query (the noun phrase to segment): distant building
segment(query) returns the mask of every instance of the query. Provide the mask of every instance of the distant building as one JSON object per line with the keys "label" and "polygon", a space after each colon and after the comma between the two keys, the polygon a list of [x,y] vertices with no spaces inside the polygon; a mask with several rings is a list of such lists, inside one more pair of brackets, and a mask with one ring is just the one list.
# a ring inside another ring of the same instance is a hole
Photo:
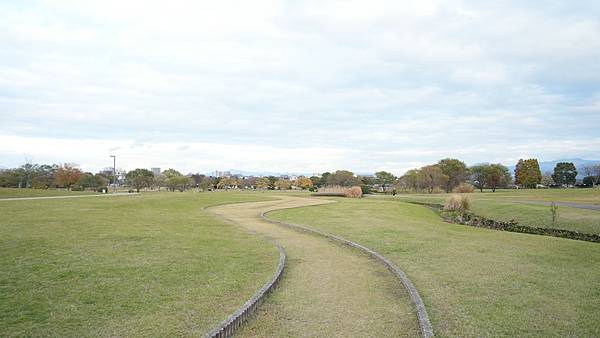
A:
{"label": "distant building", "polygon": [[157,167],[153,167],[155,168],[151,168],[152,173],[156,176],[160,175],[161,173],[161,169]]}
{"label": "distant building", "polygon": [[228,178],[232,176],[230,171],[215,171],[215,175],[214,176],[218,178]]}

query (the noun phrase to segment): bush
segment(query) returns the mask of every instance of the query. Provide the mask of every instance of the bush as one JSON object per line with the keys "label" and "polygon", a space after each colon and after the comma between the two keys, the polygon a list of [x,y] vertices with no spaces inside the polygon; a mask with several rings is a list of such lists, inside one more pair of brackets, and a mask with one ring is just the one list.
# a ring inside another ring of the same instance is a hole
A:
{"label": "bush", "polygon": [[444,205],[444,211],[458,212],[462,219],[470,209],[471,204],[470,199],[467,195],[453,194],[449,198]]}
{"label": "bush", "polygon": [[361,198],[362,196],[362,190],[360,186],[354,186],[352,187],[347,189],[345,193],[345,196],[349,198]]}
{"label": "bush", "polygon": [[466,183],[461,183],[453,189],[453,192],[456,193],[472,193],[475,191],[475,187],[473,185]]}
{"label": "bush", "polygon": [[371,192],[370,187],[367,185],[361,185],[362,194],[364,195],[366,194],[370,194]]}

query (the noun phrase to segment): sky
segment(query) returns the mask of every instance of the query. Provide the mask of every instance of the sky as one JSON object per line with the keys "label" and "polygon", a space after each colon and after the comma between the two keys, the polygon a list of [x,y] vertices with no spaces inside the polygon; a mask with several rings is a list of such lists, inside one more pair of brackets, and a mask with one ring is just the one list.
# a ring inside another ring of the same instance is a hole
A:
{"label": "sky", "polygon": [[56,1],[0,1],[0,167],[16,167],[27,160],[39,163],[76,163],[84,170],[95,171],[113,164],[110,155],[116,155],[118,168],[172,167],[186,173],[233,169],[250,171],[313,173],[342,169],[363,173],[386,170],[397,174],[451,156],[471,164],[485,162],[515,163],[519,158],[535,157],[541,160],[568,158],[600,159],[600,2],[596,1],[351,1]]}

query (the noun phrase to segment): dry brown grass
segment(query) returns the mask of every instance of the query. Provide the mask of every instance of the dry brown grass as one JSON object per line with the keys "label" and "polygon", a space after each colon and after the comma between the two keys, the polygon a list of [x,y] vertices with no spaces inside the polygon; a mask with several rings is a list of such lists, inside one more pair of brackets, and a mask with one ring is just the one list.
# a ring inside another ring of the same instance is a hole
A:
{"label": "dry brown grass", "polygon": [[444,204],[444,211],[452,211],[457,212],[461,215],[463,215],[470,210],[471,204],[470,198],[466,195],[460,194],[452,194]]}
{"label": "dry brown grass", "polygon": [[473,185],[466,183],[462,183],[456,187],[452,190],[455,193],[472,193],[475,191],[475,187]]}

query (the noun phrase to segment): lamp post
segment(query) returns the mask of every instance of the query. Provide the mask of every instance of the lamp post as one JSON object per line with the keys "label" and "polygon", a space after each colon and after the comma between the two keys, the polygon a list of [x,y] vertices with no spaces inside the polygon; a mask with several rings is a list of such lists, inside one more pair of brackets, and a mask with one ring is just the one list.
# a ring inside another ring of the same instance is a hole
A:
{"label": "lamp post", "polygon": [[109,156],[113,158],[113,192],[116,192],[116,183],[117,179],[116,172],[116,157],[115,155],[111,155]]}

